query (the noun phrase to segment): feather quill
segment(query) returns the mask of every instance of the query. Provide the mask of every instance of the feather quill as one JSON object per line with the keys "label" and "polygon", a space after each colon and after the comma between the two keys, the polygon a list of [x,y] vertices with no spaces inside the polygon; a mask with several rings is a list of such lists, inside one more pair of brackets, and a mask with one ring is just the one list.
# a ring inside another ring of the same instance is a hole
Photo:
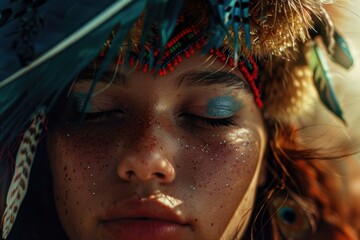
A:
{"label": "feather quill", "polygon": [[6,202],[6,208],[3,215],[2,222],[2,238],[6,239],[9,234],[17,216],[21,204],[25,196],[29,183],[30,173],[34,158],[36,150],[44,125],[46,111],[45,108],[40,108],[37,112],[32,119],[32,123],[28,129],[24,134],[16,157],[15,167],[15,171],[8,192]]}

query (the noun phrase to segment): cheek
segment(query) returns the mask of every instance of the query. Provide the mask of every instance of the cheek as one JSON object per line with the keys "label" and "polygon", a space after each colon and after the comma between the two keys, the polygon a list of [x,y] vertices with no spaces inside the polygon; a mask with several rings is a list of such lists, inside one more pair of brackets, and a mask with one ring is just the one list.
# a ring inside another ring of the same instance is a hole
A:
{"label": "cheek", "polygon": [[187,141],[187,144],[181,144],[183,147],[182,153],[184,154],[182,164],[185,169],[183,172],[192,173],[189,182],[193,184],[193,187],[198,187],[210,194],[216,194],[216,190],[223,190],[227,188],[232,188],[241,185],[246,189],[247,183],[250,182],[255,171],[259,159],[259,142],[254,133],[250,130],[242,130],[242,134],[235,140],[230,137],[232,135],[213,135],[209,138],[200,140],[201,143],[196,143],[196,138]]}
{"label": "cheek", "polygon": [[[229,220],[248,190],[250,183],[253,179],[257,167],[260,162],[260,144],[259,137],[252,129],[237,129],[236,133],[217,135],[216,134],[206,138],[199,138],[198,141],[196,136],[188,139],[184,137],[182,145],[183,150],[182,163],[177,175],[186,187],[186,199],[195,199],[191,202],[197,206],[191,206],[192,209],[198,210],[197,215],[207,227],[217,228],[220,233]],[[216,219],[212,216],[218,216]]]}
{"label": "cheek", "polygon": [[48,150],[53,176],[55,198],[59,214],[65,227],[76,219],[80,221],[76,223],[78,226],[85,225],[89,215],[98,207],[102,204],[100,198],[102,187],[111,174],[111,167],[112,162],[107,154],[112,146],[119,145],[119,141],[109,138],[109,134],[105,134],[104,129],[96,128],[87,129],[85,126],[78,130],[75,130],[70,127],[59,127],[49,132],[48,139]]}

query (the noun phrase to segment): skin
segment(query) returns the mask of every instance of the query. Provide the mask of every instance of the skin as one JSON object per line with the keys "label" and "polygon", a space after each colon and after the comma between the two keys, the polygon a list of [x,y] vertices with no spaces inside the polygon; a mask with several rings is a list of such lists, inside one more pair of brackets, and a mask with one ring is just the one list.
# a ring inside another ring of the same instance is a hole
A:
{"label": "skin", "polygon": [[[49,132],[47,142],[53,177],[56,206],[62,224],[70,239],[110,239],[102,223],[105,212],[130,198],[149,198],[154,197],[184,219],[188,226],[171,239],[228,239],[242,236],[250,215],[266,143],[266,136],[262,116],[250,93],[245,90],[222,84],[203,86],[178,85],[177,77],[192,72],[221,70],[226,72],[232,70],[217,61],[208,65],[204,63],[206,57],[196,53],[163,77],[155,77],[151,74],[138,71],[121,70],[127,79],[125,84],[114,84],[101,91],[107,83],[99,83],[87,111],[98,112],[117,109],[121,111],[101,119],[87,120],[80,125],[71,118],[75,108],[68,104],[64,116]],[[219,96],[236,102],[236,106],[231,106],[233,125],[225,126],[210,126],[199,120],[188,119],[187,113],[209,118],[218,118],[223,116],[216,111],[215,116],[208,116],[208,103],[214,104]],[[72,91],[78,95],[87,91],[91,83],[84,81],[75,84]],[[243,78],[236,69],[231,73]],[[164,198],[171,200],[164,203]]]}

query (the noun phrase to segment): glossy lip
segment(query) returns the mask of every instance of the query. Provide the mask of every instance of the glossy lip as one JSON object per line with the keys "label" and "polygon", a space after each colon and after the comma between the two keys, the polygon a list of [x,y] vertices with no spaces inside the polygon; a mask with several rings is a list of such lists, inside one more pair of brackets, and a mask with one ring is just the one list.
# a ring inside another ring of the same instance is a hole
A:
{"label": "glossy lip", "polygon": [[172,239],[177,238],[187,231],[191,230],[191,226],[184,216],[177,214],[175,210],[161,203],[159,200],[151,198],[142,199],[136,198],[131,198],[120,202],[106,211],[100,223],[104,228],[107,234],[113,239]]}

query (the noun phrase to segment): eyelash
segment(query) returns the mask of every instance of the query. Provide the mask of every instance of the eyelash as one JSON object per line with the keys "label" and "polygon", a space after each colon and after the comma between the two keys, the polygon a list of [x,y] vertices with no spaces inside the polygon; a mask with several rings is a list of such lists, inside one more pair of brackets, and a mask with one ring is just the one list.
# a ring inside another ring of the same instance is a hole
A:
{"label": "eyelash", "polygon": [[190,121],[190,122],[192,125],[209,127],[215,128],[217,127],[221,127],[226,126],[224,127],[232,126],[236,125],[232,117],[222,118],[208,118],[199,116],[192,114],[187,113],[185,114],[181,114],[182,117],[186,118],[186,121]]}

